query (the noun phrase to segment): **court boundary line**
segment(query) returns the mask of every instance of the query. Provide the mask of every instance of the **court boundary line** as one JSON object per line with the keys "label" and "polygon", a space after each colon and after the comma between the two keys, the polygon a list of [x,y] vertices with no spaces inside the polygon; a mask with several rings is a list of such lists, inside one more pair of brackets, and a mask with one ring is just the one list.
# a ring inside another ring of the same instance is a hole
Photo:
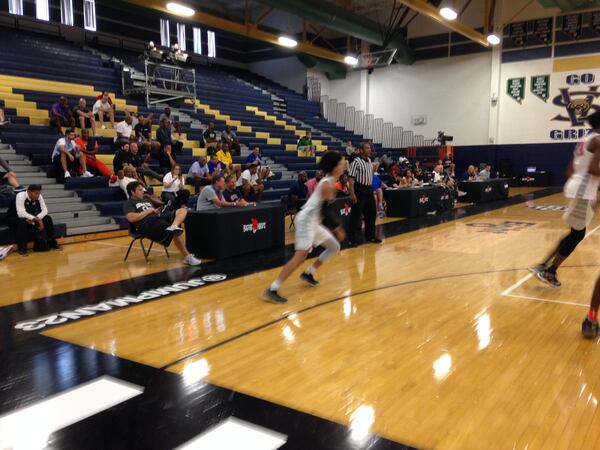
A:
{"label": "court boundary line", "polygon": [[[392,288],[427,282],[479,275],[485,275],[523,270],[525,268],[512,268],[508,269],[501,269],[489,271],[462,273],[413,280],[409,280],[393,284],[385,285],[343,295],[287,313],[280,317],[264,323],[246,331],[216,343],[170,362],[160,367],[159,370],[165,370],[184,361],[201,355],[220,347],[243,338],[254,333],[286,320],[291,316],[301,314],[311,310],[350,298],[357,297],[369,293]],[[587,306],[582,304],[567,302],[549,300],[531,297],[527,300],[536,300],[549,303],[560,303],[573,306]],[[600,265],[578,265],[576,266],[563,266],[566,267],[600,267]]]}
{"label": "court boundary line", "polygon": [[[520,296],[517,294],[512,294],[512,290],[513,291],[522,285],[534,276],[535,274],[529,273],[516,282],[508,288],[501,292],[500,296],[529,298],[530,299],[534,297],[530,298],[526,296]],[[600,224],[591,231],[585,235],[582,241],[584,241],[600,228]],[[547,300],[539,299],[542,301],[546,301]],[[564,267],[569,267],[568,265]]]}

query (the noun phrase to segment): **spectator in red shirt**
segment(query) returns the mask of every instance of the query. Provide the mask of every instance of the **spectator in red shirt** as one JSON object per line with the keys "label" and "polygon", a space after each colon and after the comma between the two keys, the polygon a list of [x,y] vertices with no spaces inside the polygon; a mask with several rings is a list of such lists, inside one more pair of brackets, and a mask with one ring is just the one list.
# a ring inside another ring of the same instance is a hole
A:
{"label": "spectator in red shirt", "polygon": [[[89,140],[89,132],[86,128],[81,130],[81,135],[75,139],[76,146],[84,153],[86,165],[89,168],[95,168],[102,176],[111,176],[112,174],[108,166],[105,165],[102,161],[98,160],[96,156],[97,154],[99,145],[97,139]],[[83,168],[80,168],[81,173]]]}

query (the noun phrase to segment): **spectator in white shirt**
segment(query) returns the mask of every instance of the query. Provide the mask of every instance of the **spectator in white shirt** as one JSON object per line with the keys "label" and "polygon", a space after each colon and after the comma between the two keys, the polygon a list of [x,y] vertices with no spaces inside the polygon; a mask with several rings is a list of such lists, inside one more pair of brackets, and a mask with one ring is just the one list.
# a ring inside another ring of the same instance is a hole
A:
{"label": "spectator in white shirt", "polygon": [[491,177],[491,165],[489,164],[485,164],[485,167],[479,173],[479,178],[483,180],[489,180]]}
{"label": "spectator in white shirt", "polygon": [[236,181],[236,187],[241,188],[245,201],[259,202],[264,190],[264,186],[258,174],[257,165],[256,163],[251,163],[248,168],[242,173],[240,178]]}
{"label": "spectator in white shirt", "polygon": [[70,171],[75,169],[76,162],[79,162],[79,164],[83,170],[82,177],[94,177],[87,169],[84,153],[80,151],[75,142],[75,134],[73,129],[67,129],[63,138],[58,139],[53,150],[51,158],[57,172],[57,179],[61,179],[61,173],[64,174],[64,179],[71,177]]}
{"label": "spectator in white shirt", "polygon": [[27,190],[17,194],[14,200],[10,204],[7,213],[9,228],[15,233],[18,246],[18,251],[20,255],[27,256],[27,242],[34,239],[34,251],[46,251],[50,249],[58,249],[60,248],[55,238],[52,218],[48,214],[48,210],[44,200],[41,194],[42,187],[39,185],[30,185]]}
{"label": "spectator in white shirt", "polygon": [[171,207],[175,210],[181,207],[185,207],[190,196],[190,191],[184,188],[184,181],[179,164],[175,164],[172,168],[172,170],[166,174],[163,179],[163,189],[161,194],[161,198],[165,203],[171,200],[173,207]]}
{"label": "spectator in white shirt", "polygon": [[205,156],[200,156],[197,161],[193,163],[188,172],[186,180],[187,184],[194,186],[196,195],[200,192],[202,186],[207,186],[211,184],[212,178],[209,172],[209,170]]}
{"label": "spectator in white shirt", "polygon": [[97,118],[101,125],[102,130],[107,128],[104,124],[105,116],[109,119],[111,124],[113,128],[115,127],[114,118],[114,111],[107,92],[103,92],[102,96],[98,99],[96,101],[93,107],[92,111]]}
{"label": "spectator in white shirt", "polygon": [[133,132],[132,119],[132,115],[127,115],[124,120],[118,123],[115,128],[116,134],[114,140],[116,144],[120,147],[123,142],[129,142],[132,137]]}

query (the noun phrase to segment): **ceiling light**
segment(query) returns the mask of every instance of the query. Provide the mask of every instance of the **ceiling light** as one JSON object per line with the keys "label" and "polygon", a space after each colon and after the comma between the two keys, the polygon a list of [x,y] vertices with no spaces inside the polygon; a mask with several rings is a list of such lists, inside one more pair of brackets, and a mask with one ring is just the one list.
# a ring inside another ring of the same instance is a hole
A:
{"label": "ceiling light", "polygon": [[347,64],[353,66],[357,65],[359,61],[356,57],[351,55],[347,55],[346,57],[345,55],[344,62]]}
{"label": "ceiling light", "polygon": [[440,9],[440,15],[447,20],[451,21],[456,19],[458,15],[456,11],[449,7],[445,7]]}
{"label": "ceiling light", "polygon": [[195,14],[195,10],[191,8],[175,2],[170,2],[166,4],[166,8],[171,12],[178,15],[185,16],[190,17],[188,16],[192,16]]}
{"label": "ceiling light", "polygon": [[279,36],[278,39],[278,43],[283,46],[286,47],[292,48],[297,46],[297,42],[296,40],[286,36]]}
{"label": "ceiling light", "polygon": [[492,45],[497,45],[499,44],[501,40],[498,36],[494,34],[491,34],[487,36],[487,41]]}

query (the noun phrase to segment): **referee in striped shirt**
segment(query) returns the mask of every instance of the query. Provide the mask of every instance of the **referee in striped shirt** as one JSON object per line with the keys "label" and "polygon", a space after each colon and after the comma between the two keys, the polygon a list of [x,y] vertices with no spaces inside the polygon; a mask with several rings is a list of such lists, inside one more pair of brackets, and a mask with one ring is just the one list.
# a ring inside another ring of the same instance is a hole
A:
{"label": "referee in striped shirt", "polygon": [[349,176],[349,187],[351,200],[353,204],[350,218],[349,247],[355,247],[361,241],[360,237],[362,225],[361,220],[364,216],[365,228],[365,242],[380,243],[382,241],[375,236],[376,206],[372,186],[373,174],[373,165],[370,158],[371,148],[368,143],[363,142],[359,148],[359,156],[354,159],[350,167]]}

